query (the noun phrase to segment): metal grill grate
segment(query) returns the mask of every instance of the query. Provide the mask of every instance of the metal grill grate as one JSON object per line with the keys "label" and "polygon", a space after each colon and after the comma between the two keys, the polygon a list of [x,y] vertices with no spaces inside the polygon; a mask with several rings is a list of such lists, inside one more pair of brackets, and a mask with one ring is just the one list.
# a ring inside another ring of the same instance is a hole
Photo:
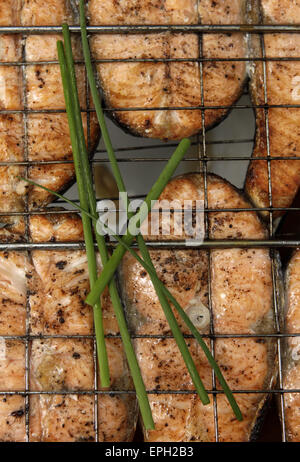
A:
{"label": "metal grill grate", "polygon": [[[288,336],[297,337],[300,333],[288,335],[281,331],[278,305],[279,301],[275,275],[275,258],[273,250],[282,247],[300,247],[300,237],[292,240],[276,238],[273,222],[273,212],[282,210],[300,212],[299,206],[286,209],[272,207],[271,162],[284,159],[294,160],[299,157],[270,156],[270,146],[268,124],[268,111],[270,107],[300,107],[300,105],[268,105],[266,67],[267,58],[264,49],[264,32],[288,33],[300,33],[300,26],[292,25],[279,26],[271,25],[256,25],[250,26],[238,25],[142,26],[128,26],[101,26],[88,28],[89,33],[139,33],[172,32],[199,33],[199,58],[183,59],[113,59],[97,60],[97,62],[160,62],[187,61],[199,63],[201,86],[201,105],[193,107],[171,107],[147,108],[147,110],[189,109],[202,111],[202,134],[193,139],[193,152],[185,161],[187,165],[197,165],[204,178],[205,239],[201,249],[207,249],[210,263],[210,248],[251,247],[264,247],[271,248],[274,309],[276,333],[261,335],[229,334],[219,335],[214,333],[214,324],[212,318],[210,334],[203,336],[210,339],[210,345],[213,353],[215,338],[276,338],[279,357],[279,379],[278,388],[271,390],[237,390],[233,393],[260,393],[264,392],[279,395],[282,426],[281,430],[282,440],[286,441],[284,402],[284,393],[300,392],[300,390],[283,390],[281,339]],[[269,208],[222,209],[226,211],[233,211],[262,210],[270,212],[268,226],[269,236],[267,240],[253,241],[232,241],[218,240],[212,241],[208,239],[208,212],[217,211],[208,208],[207,189],[207,176],[210,166],[219,162],[247,162],[252,158],[248,155],[217,154],[212,156],[208,151],[211,146],[218,147],[252,144],[254,141],[253,137],[212,140],[207,139],[204,116],[206,110],[227,108],[237,111],[250,110],[254,107],[264,109],[265,113],[267,141],[267,157],[255,158],[268,161]],[[25,342],[25,359],[26,363],[25,380],[25,391],[1,391],[0,395],[18,395],[25,396],[26,421],[26,437],[29,442],[29,396],[36,394],[73,394],[80,395],[85,394],[95,396],[95,438],[98,439],[97,422],[97,399],[99,394],[108,394],[112,392],[98,389],[96,351],[94,335],[53,335],[35,336],[30,334],[29,325],[30,314],[29,293],[27,296],[26,336],[0,336],[4,339],[21,340]],[[94,389],[77,391],[32,391],[29,384],[30,342],[36,338],[67,338],[90,339],[94,340]],[[264,71],[264,104],[256,107],[250,103],[237,103],[232,106],[205,106],[203,88],[203,63],[209,61],[262,61]],[[263,53],[261,58],[212,59],[203,57],[201,33],[213,33],[240,32],[246,34],[260,34]],[[175,147],[174,143],[161,144],[157,141],[139,140],[127,135],[125,145],[116,149],[121,166],[143,165],[147,164],[158,165],[166,160],[168,153]],[[28,155],[27,115],[31,113],[57,113],[65,111],[53,110],[28,110],[26,98],[26,67],[40,63],[26,61],[25,51],[21,62],[0,62],[0,66],[21,66],[23,78],[23,98],[24,110],[0,110],[0,114],[23,113],[24,135],[24,162],[0,162],[0,166],[13,165],[25,166],[27,175],[29,166],[42,164],[44,165],[73,162],[64,160],[60,161],[29,162]],[[26,229],[25,242],[0,243],[0,250],[70,250],[83,248],[82,242],[70,243],[30,243],[29,238],[29,216],[36,214],[61,213],[50,209],[46,212],[30,211],[26,203],[25,213],[11,212],[11,216],[21,215],[26,217]],[[0,34],[21,34],[25,37],[29,34],[48,34],[61,32],[61,27],[0,27]],[[207,392],[213,395],[214,403],[215,439],[219,440],[218,424],[217,395],[223,392],[216,389],[216,380],[212,371],[212,389]],[[94,165],[108,163],[104,150],[99,148],[90,164]],[[152,243],[155,248],[176,248],[185,247],[183,242],[164,242]],[[178,393],[183,394],[195,392],[188,390],[150,390],[149,393],[164,394]],[[86,107],[89,128],[89,113],[95,109],[90,107],[89,92],[87,91]],[[300,58],[279,58],[271,58],[275,61],[300,61]],[[209,267],[209,307],[212,314],[210,271]],[[143,197],[144,192],[132,191],[129,197]],[[122,108],[122,111],[139,111],[145,108]],[[114,390],[114,393],[125,394],[135,392],[126,390]],[[72,26],[71,30],[75,33],[79,32],[78,26]],[[58,61],[48,61],[41,64],[58,64]],[[151,338],[166,338],[166,336],[149,336]],[[8,216],[8,212],[1,212],[0,216]],[[115,111],[115,108],[108,108],[107,112]],[[148,336],[134,336],[132,338],[143,338]],[[91,142],[88,128],[88,144]],[[159,149],[159,155],[152,154]],[[55,203],[62,204],[62,200]],[[146,154],[151,153],[151,157]]]}

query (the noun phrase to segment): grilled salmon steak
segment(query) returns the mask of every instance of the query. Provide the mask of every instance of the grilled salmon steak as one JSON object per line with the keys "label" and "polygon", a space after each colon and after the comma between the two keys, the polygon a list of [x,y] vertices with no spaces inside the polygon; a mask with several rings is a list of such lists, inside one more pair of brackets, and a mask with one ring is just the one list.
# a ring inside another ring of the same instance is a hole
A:
{"label": "grilled salmon steak", "polygon": [[[29,391],[33,392],[29,399],[29,441],[56,442],[94,441],[98,431],[98,441],[131,441],[135,429],[137,409],[134,395],[119,394],[114,390],[132,390],[132,385],[120,338],[112,337],[119,333],[109,296],[106,292],[102,298],[105,333],[113,336],[106,340],[110,367],[111,383],[110,393],[94,395],[95,383],[95,368],[93,332],[93,312],[84,300],[89,290],[89,284],[86,253],[82,251],[51,250],[35,250],[30,254],[19,252],[0,253],[0,282],[2,294],[0,302],[0,335],[21,336],[26,335],[26,313],[28,309],[29,329],[33,338],[29,342]],[[30,234],[33,242],[66,241],[83,240],[82,222],[76,214],[32,215],[30,223]],[[25,344],[23,340],[10,340],[2,338],[0,342],[0,391],[25,392],[25,371],[26,361]],[[25,410],[25,399],[23,394],[10,395],[2,394],[0,398],[0,441],[26,441]]]}
{"label": "grilled salmon steak", "polygon": [[[211,127],[221,120],[228,112],[227,106],[231,106],[241,94],[246,75],[244,63],[233,59],[246,57],[245,42],[242,34],[206,34],[202,36],[190,33],[165,33],[113,35],[93,34],[91,41],[91,47],[94,58],[98,60],[134,60],[130,62],[121,62],[99,63],[96,68],[107,106],[111,108],[124,109],[124,111],[113,111],[114,118],[133,134],[151,138],[170,139],[179,139],[195,134],[203,129],[201,109],[180,109],[185,107],[194,108],[206,106],[204,126]],[[158,25],[237,24],[245,22],[245,0],[126,0],[88,0],[88,14],[91,25]],[[173,107],[179,108],[172,110],[147,110],[148,108]],[[225,109],[210,109],[214,106],[225,106]],[[205,58],[202,68],[199,63],[199,58]],[[137,111],[125,111],[129,108],[141,108]],[[166,62],[154,62],[153,59],[166,60]],[[226,58],[234,61],[221,61]],[[133,61],[143,59],[147,62]]]}
{"label": "grilled salmon steak", "polygon": [[[300,252],[298,249],[292,257],[287,269],[286,278],[286,305],[285,328],[286,334],[292,334],[285,341],[285,354],[284,377],[283,386],[285,390],[300,389],[300,339],[298,336],[292,337],[293,334],[300,334]],[[285,415],[285,421],[287,437],[288,441],[295,442],[300,442],[300,393],[291,393],[284,393]]]}
{"label": "grilled salmon steak", "polygon": [[[151,250],[151,257],[160,278],[176,298],[188,315],[207,319],[199,329],[202,334],[214,333],[221,337],[214,341],[215,357],[231,389],[245,391],[235,396],[243,415],[243,422],[237,421],[224,394],[216,394],[215,403],[218,417],[217,428],[214,419],[214,397],[210,394],[210,404],[204,407],[197,395],[193,393],[194,387],[174,339],[170,338],[169,327],[149,277],[142,267],[127,253],[124,258],[121,273],[124,299],[132,331],[139,337],[134,341],[146,388],[152,392],[149,396],[155,423],[155,431],[144,431],[146,441],[215,441],[217,430],[220,441],[247,441],[255,436],[267,395],[256,391],[271,388],[276,372],[276,351],[274,339],[262,339],[259,335],[273,332],[272,279],[269,251],[262,249],[247,249],[233,248],[220,250],[196,250],[191,247],[183,250]],[[208,239],[262,239],[266,236],[265,230],[255,212],[247,211],[235,212],[221,211],[229,208],[242,209],[250,205],[231,184],[216,176],[210,174],[207,179],[207,190],[208,208],[218,210],[208,214]],[[159,199],[176,200],[183,205],[184,200],[205,202],[203,175],[189,174],[171,180]],[[193,338],[187,342],[204,385],[208,391],[213,389],[211,368],[202,350]],[[173,233],[157,236],[161,239],[175,240]],[[184,333],[190,334],[186,327],[182,326]],[[238,335],[250,335],[252,338],[243,338]],[[159,228],[163,229],[164,217]],[[156,238],[148,233],[146,237]],[[211,296],[211,307],[209,301],[209,292]],[[174,225],[171,218],[171,231]],[[207,338],[207,345],[212,346]],[[217,382],[216,389],[221,389]]]}
{"label": "grilled salmon steak", "polygon": [[[4,62],[0,69],[0,212],[23,212],[28,209],[37,209],[54,199],[48,192],[28,185],[18,177],[27,176],[36,182],[56,191],[65,189],[74,179],[74,169],[72,163],[72,152],[62,86],[59,65],[50,63],[57,60],[56,41],[61,37],[57,35],[46,35],[28,34],[23,36],[14,34],[0,34],[0,61]],[[41,0],[27,0],[22,2],[17,0],[0,0],[0,26],[43,26],[48,25],[61,26],[62,22],[75,23],[69,0],[52,0],[45,2]],[[83,113],[83,121],[86,134],[89,129],[91,142],[90,151],[95,148],[99,135],[94,113]],[[16,238],[24,233],[24,219],[18,215],[13,217],[1,217],[3,221],[10,224],[7,238]],[[87,106],[87,98],[84,65],[76,65],[81,106],[84,110]],[[78,36],[74,41],[74,54],[76,59],[82,58],[80,43]],[[27,161],[32,162],[26,173],[25,165],[12,165],[12,163],[23,163]],[[25,110],[29,112],[20,113]]]}
{"label": "grilled salmon steak", "polygon": [[[246,178],[245,189],[248,195],[257,207],[289,207],[292,202],[300,184],[300,165],[299,160],[289,160],[284,157],[300,157],[300,109],[296,107],[270,107],[266,113],[264,109],[256,109],[256,139],[253,154],[253,159],[250,164]],[[272,34],[268,33],[262,39],[252,36],[252,46],[251,55],[257,58],[265,57],[273,60],[266,61],[265,78],[263,63],[258,61],[254,62],[251,67],[251,89],[252,99],[255,105],[263,105],[267,104],[272,106],[299,105],[300,97],[300,62],[292,59],[299,56],[300,42],[300,35],[283,33]],[[300,0],[283,0],[279,2],[274,0],[254,0],[253,12],[259,14],[264,24],[298,24],[300,19]],[[256,157],[267,157],[268,153],[270,157],[271,191],[269,187],[268,164],[266,160],[255,160]],[[269,195],[272,191],[272,204],[270,204]],[[274,212],[274,216],[279,216],[282,212]],[[276,58],[283,59],[277,62]],[[274,159],[278,156],[282,159]]]}

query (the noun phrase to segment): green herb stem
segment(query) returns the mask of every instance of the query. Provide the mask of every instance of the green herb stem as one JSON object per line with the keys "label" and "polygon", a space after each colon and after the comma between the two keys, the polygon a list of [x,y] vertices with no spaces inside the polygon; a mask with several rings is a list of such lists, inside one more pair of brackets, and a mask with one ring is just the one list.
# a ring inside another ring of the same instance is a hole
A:
{"label": "green herb stem", "polygon": [[99,124],[101,128],[102,137],[107,151],[113,173],[120,191],[125,191],[125,186],[121,176],[119,168],[114,152],[111,141],[105,121],[104,115],[94,74],[92,64],[91,57],[86,28],[85,9],[84,1],[80,0],[79,6],[80,12],[80,19],[81,35],[82,45],[87,75],[95,108]]}
{"label": "green herb stem", "polygon": [[[74,115],[74,108],[71,91],[69,86],[70,78],[69,72],[67,67],[63,43],[59,40],[57,47],[63,85],[68,121],[70,129],[70,133],[73,155],[79,195],[81,206],[88,211],[88,202],[86,197],[82,175],[80,159],[80,148],[76,134],[76,123]],[[110,386],[110,378],[107,351],[105,341],[101,302],[98,297],[93,304],[93,309],[96,339],[97,349],[99,361],[100,375],[101,385],[106,388]],[[83,215],[82,218],[87,257],[90,282],[90,286],[93,287],[97,279],[97,265],[93,239],[92,226],[91,221],[88,216]]]}
{"label": "green herb stem", "polygon": [[[126,355],[136,391],[142,417],[146,428],[149,429],[154,429],[154,424],[147,394],[145,387],[128,330],[122,305],[114,278],[113,277],[108,285],[110,296],[118,324]],[[80,158],[82,169],[82,179],[85,185],[90,208],[92,215],[96,215],[96,200],[94,192],[88,157],[84,135],[80,110],[74,63],[72,52],[70,34],[68,26],[63,24],[63,32],[66,54],[67,63],[71,77],[71,83],[72,91],[75,100],[76,128],[77,137],[79,141],[80,149]],[[103,267],[107,262],[109,257],[104,237],[98,234],[96,230],[96,224],[94,221],[94,228],[98,247]]]}

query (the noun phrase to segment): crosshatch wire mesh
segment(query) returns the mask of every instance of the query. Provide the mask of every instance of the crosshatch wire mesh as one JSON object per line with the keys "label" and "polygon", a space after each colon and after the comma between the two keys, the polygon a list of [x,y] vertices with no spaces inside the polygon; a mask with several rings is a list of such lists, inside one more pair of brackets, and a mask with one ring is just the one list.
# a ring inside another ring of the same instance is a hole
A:
{"label": "crosshatch wire mesh", "polygon": [[[201,32],[241,32],[245,34],[254,33],[260,34],[263,53],[262,58],[235,58],[228,61],[262,61],[264,72],[264,85],[265,103],[262,107],[266,115],[266,126],[268,122],[268,106],[266,86],[266,63],[269,59],[264,55],[264,33],[269,32],[287,33],[286,32],[300,33],[300,26],[292,25],[279,26],[269,25],[246,26],[242,25],[138,26],[94,26],[88,28],[89,33],[147,33],[168,31],[173,32],[199,33],[199,58],[183,59],[183,61],[194,61],[199,63],[202,93],[201,106],[178,109],[202,110],[202,134],[193,137],[192,148],[182,165],[180,172],[198,170],[203,174],[205,191],[204,213],[214,210],[207,208],[207,171],[215,171],[231,180],[232,170],[236,170],[242,180],[249,160],[254,140],[254,120],[252,113],[254,107],[247,95],[246,89],[241,99],[232,106],[227,107],[232,110],[231,115],[225,119],[220,126],[209,132],[205,130],[204,111],[212,107],[204,106],[203,91],[203,62],[208,61],[222,61],[222,59],[203,58],[201,50]],[[144,196],[165,161],[176,144],[172,143],[162,143],[158,141],[132,137],[113,127],[118,139],[113,139],[119,161],[127,182],[131,198]],[[279,360],[279,377],[276,389],[270,390],[256,390],[255,393],[267,392],[279,396],[282,441],[286,441],[284,395],[288,391],[283,388],[281,339],[288,336],[299,336],[300,333],[288,335],[281,330],[278,308],[279,304],[275,273],[275,258],[273,250],[284,247],[293,248],[300,246],[299,236],[289,240],[276,237],[273,219],[273,212],[278,209],[272,208],[271,171],[270,165],[272,161],[283,159],[295,159],[295,157],[271,157],[267,140],[268,152],[266,157],[261,158],[268,161],[269,207],[262,209],[254,208],[254,210],[265,210],[269,212],[268,225],[269,239],[254,242],[244,241],[211,241],[206,238],[201,247],[209,253],[211,248],[254,247],[265,247],[270,249],[272,260],[273,295],[276,333],[258,337],[276,337]],[[21,395],[25,397],[26,424],[26,437],[29,442],[29,396],[36,394],[85,394],[95,396],[94,415],[95,440],[98,441],[97,418],[97,395],[110,392],[97,389],[97,367],[95,339],[94,335],[54,336],[61,338],[91,338],[94,342],[94,389],[77,391],[31,391],[29,381],[30,343],[35,337],[30,334],[29,318],[30,314],[29,293],[27,295],[26,336],[0,336],[4,339],[19,339],[25,341],[25,390],[20,391],[2,390],[0,395]],[[24,213],[19,214],[26,216],[26,227],[25,242],[0,243],[0,250],[67,249],[80,249],[84,247],[81,242],[69,243],[33,243],[29,241],[28,217],[38,212],[29,211],[28,203]],[[26,167],[27,173],[30,166],[40,162],[29,162],[27,148],[27,114],[34,113],[52,112],[45,110],[28,110],[26,102],[25,70],[27,66],[39,63],[27,62],[24,54],[21,62],[0,62],[0,66],[14,65],[22,67],[24,110],[14,111],[0,110],[0,114],[14,113],[19,112],[23,114],[24,127],[25,151],[24,161],[14,163]],[[62,32],[60,27],[0,27],[0,34],[37,34]],[[253,118],[253,123],[250,128],[240,123],[232,138],[225,135],[233,121],[243,120],[241,113]],[[218,442],[218,415],[216,403],[216,395],[223,392],[216,390],[215,374],[212,372],[212,390],[207,390],[214,398],[215,437]],[[91,163],[94,168],[108,162],[101,142]],[[147,172],[147,178],[140,182],[129,182],[131,172]],[[184,243],[178,242],[156,242],[152,247],[161,248],[181,247]],[[209,341],[214,352],[214,339],[220,337],[251,337],[247,335],[214,335],[212,326]],[[152,61],[143,59],[121,59],[115,60],[100,60],[96,62],[113,62]],[[89,125],[89,116],[92,110],[87,90],[87,116]],[[286,58],[271,58],[277,61],[300,60],[300,58]],[[237,390],[233,393],[253,393],[253,390]],[[300,212],[300,207],[290,207],[287,211]],[[194,393],[187,390],[173,391],[167,393]],[[76,188],[67,193],[74,199]],[[78,26],[72,26],[71,30],[75,33],[79,32]],[[59,163],[61,161],[44,161],[43,164]],[[181,61],[177,58],[156,61]],[[67,210],[68,205],[59,200],[55,204],[63,204]],[[128,393],[128,390],[117,390],[119,394]],[[46,212],[37,213],[60,213],[51,209]],[[42,64],[57,64],[57,61],[49,61]],[[300,391],[288,389],[289,394]],[[11,162],[0,162],[0,165],[7,165]],[[139,108],[126,108],[126,110],[139,110]],[[37,338],[54,338],[50,335]],[[211,297],[209,296],[209,307],[211,311]],[[208,282],[210,294],[210,270]],[[90,145],[89,129],[87,141]],[[291,107],[285,104],[277,107]],[[266,128],[267,137],[269,135],[268,126]],[[225,106],[213,106],[220,109]],[[19,215],[17,211],[10,215]],[[161,390],[154,393],[165,393]],[[7,211],[0,214],[6,216]],[[225,209],[231,212],[235,209]],[[169,108],[155,108],[165,110]],[[237,165],[244,165],[241,169]]]}

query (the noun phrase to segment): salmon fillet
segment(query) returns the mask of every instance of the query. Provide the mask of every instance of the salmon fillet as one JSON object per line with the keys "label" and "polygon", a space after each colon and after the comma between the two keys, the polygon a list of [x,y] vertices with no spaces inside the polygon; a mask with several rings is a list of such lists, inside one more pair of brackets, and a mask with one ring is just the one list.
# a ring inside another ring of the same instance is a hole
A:
{"label": "salmon fillet", "polygon": [[[193,135],[202,130],[202,119],[201,110],[163,110],[146,111],[152,107],[193,107],[202,106],[202,92],[205,106],[231,106],[241,93],[246,76],[245,63],[236,61],[228,62],[207,61],[203,65],[203,87],[202,89],[199,62],[161,62],[101,63],[97,65],[97,72],[107,106],[114,108],[138,107],[146,110],[114,112],[114,118],[133,134],[146,137],[165,139],[179,139]],[[180,24],[237,24],[245,22],[245,0],[201,0],[169,0],[143,1],[88,0],[88,13],[91,25],[120,25],[155,24],[159,25]],[[95,59],[196,59],[202,56],[207,59],[238,58],[245,57],[245,42],[242,34],[206,34],[202,36],[184,33],[155,33],[151,34],[105,35],[96,34],[91,37],[91,49]],[[208,108],[205,112],[205,124],[207,128],[216,124],[228,113],[227,109],[217,110]]]}
{"label": "salmon fillet", "polygon": [[[300,153],[300,131],[299,127],[300,115],[300,108],[269,108],[268,112],[269,148],[271,157],[298,157]],[[266,96],[268,105],[299,105],[300,95],[299,89],[300,81],[300,61],[275,61],[266,62]],[[267,161],[255,160],[255,157],[266,157],[268,153],[265,113],[263,109],[256,109],[256,139],[253,154],[253,159],[250,163],[246,179],[245,188],[246,192],[257,207],[269,207],[269,197],[268,166]],[[300,162],[296,160],[275,160],[271,160],[271,173],[272,203],[273,207],[290,207],[300,183]],[[262,22],[266,24],[298,24],[300,19],[300,1],[296,0],[292,2],[288,0],[279,1],[269,0],[263,0],[259,2],[255,0],[254,5],[256,13],[260,13]],[[300,46],[300,34],[277,33],[279,34],[264,34],[265,58],[298,58]],[[263,64],[255,61],[251,66],[251,89],[252,99],[255,105],[265,105]],[[252,55],[256,57],[262,57],[262,48],[259,39],[255,35],[252,39]],[[282,212],[275,212],[274,216],[282,215]]]}
{"label": "salmon fillet", "polygon": [[[111,394],[99,394],[95,403],[94,388],[95,372],[93,339],[89,337],[93,334],[93,314],[91,308],[84,303],[89,287],[86,251],[66,251],[34,250],[30,254],[10,252],[0,254],[0,284],[2,292],[0,303],[0,334],[5,335],[26,335],[26,300],[28,292],[30,332],[33,337],[29,343],[29,390],[34,393],[29,398],[29,440],[47,442],[95,441],[95,430],[94,423],[97,419],[98,441],[131,441],[135,429],[137,413],[136,399],[133,394],[119,394],[114,390],[132,390],[132,384],[120,337],[115,337],[119,332],[109,295],[105,293],[102,298],[105,333],[113,336],[106,340],[111,376]],[[34,215],[30,219],[30,234],[32,242],[79,241],[83,239],[82,223],[77,214]],[[21,340],[0,339],[0,391],[25,391],[25,343]],[[25,416],[25,400],[23,396],[0,395],[0,441],[26,441]],[[73,337],[64,338],[65,334]]]}
{"label": "salmon fillet", "polygon": [[[259,335],[273,332],[272,286],[271,263],[269,253],[266,249],[229,249],[205,251],[188,248],[183,250],[151,250],[151,257],[160,278],[173,294],[188,314],[192,307],[204,305],[209,312],[215,334],[257,334],[252,338],[216,338],[215,343],[215,357],[231,389],[236,390],[249,390],[250,394],[236,394],[235,396],[245,420],[237,422],[224,394],[218,394],[216,398],[219,441],[248,441],[255,433],[260,414],[267,397],[266,394],[250,392],[271,387],[276,374],[275,343],[272,339],[261,339]],[[124,300],[132,330],[137,335],[151,335],[155,338],[136,338],[135,345],[146,388],[151,391],[149,396],[155,423],[155,431],[144,432],[146,441],[215,441],[215,427],[213,411],[213,397],[209,406],[203,406],[196,394],[154,394],[161,391],[195,390],[174,339],[160,337],[170,335],[170,330],[149,277],[145,271],[130,255],[126,254],[123,261],[121,273]],[[208,207],[221,210],[208,215],[208,238],[213,239],[265,239],[266,232],[255,212],[221,212],[225,208],[244,208],[249,206],[241,194],[231,185],[219,177],[209,174],[207,181]],[[183,204],[183,200],[204,201],[204,186],[202,174],[188,174],[171,180],[159,199],[177,200]],[[211,369],[200,347],[193,338],[187,342],[204,385],[209,390],[213,389]],[[208,267],[210,262],[211,312],[209,306]],[[208,322],[199,330],[203,335],[210,332],[209,317]],[[164,236],[160,235],[160,239],[176,239],[172,234]],[[182,326],[184,333],[190,333],[186,327]]]}
{"label": "salmon fillet", "polygon": [[[287,334],[299,334],[300,330],[300,251],[298,249],[294,254],[288,266],[286,277],[286,305],[285,330]],[[297,337],[287,337],[285,344],[285,356],[284,379],[283,386],[285,390],[294,389],[300,389],[300,374],[299,349],[300,339]],[[287,438],[289,442],[300,442],[300,393],[284,393],[285,415],[285,419]]]}
{"label": "salmon fillet", "polygon": [[[29,178],[49,188],[57,191],[65,189],[74,179],[74,169],[71,163],[53,164],[43,164],[43,162],[64,161],[72,161],[72,152],[67,119],[62,86],[59,65],[45,63],[49,61],[57,61],[56,42],[62,36],[54,35],[26,35],[22,36],[14,34],[6,35],[0,34],[0,60],[6,64],[0,66],[0,110],[12,112],[0,114],[0,162],[8,163],[0,166],[0,212],[23,212],[27,209],[36,209],[49,203],[54,198],[48,192],[28,185],[18,177],[26,175],[26,167],[10,164],[14,162],[32,161],[27,173]],[[74,23],[74,17],[69,0],[53,0],[46,2],[39,0],[0,0],[0,26],[32,26],[55,25],[60,26],[63,22]],[[9,223],[9,232],[3,233],[3,237],[17,239],[24,234],[25,224],[21,215],[11,217],[3,217],[3,221]],[[96,146],[99,135],[94,112],[89,115],[82,113],[85,134],[89,130],[91,142],[89,147],[90,153]],[[81,107],[86,110],[87,99],[84,66],[78,64],[76,67]],[[76,59],[82,58],[80,38],[76,37],[74,41],[74,54]],[[27,108],[30,111],[38,111],[27,115],[17,113]],[[26,66],[21,66],[20,62],[27,62]],[[44,114],[43,111],[52,111]]]}

